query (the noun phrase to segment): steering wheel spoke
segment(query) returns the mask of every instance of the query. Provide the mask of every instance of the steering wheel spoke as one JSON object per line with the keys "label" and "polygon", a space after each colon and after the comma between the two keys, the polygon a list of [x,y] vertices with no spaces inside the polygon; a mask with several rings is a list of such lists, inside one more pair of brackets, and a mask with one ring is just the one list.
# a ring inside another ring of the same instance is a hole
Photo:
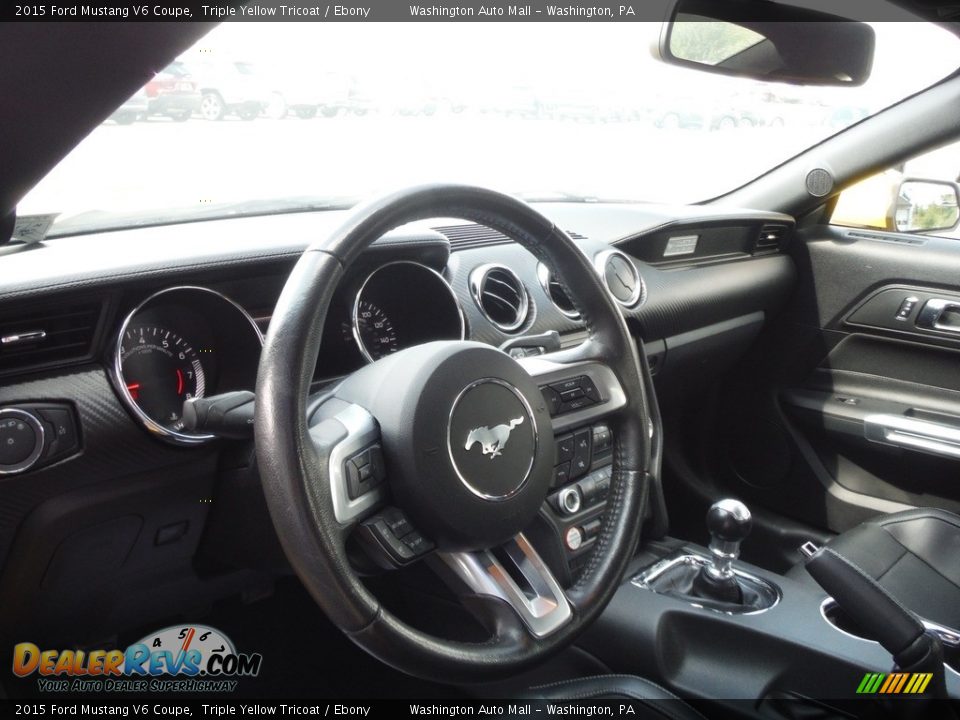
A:
{"label": "steering wheel spoke", "polygon": [[572,607],[564,591],[549,568],[526,537],[521,533],[494,549],[472,552],[437,553],[436,557],[441,565],[439,574],[462,596],[482,596],[502,601],[509,606],[527,632],[536,639],[546,638],[562,628],[573,619]]}
{"label": "steering wheel spoke", "polygon": [[430,555],[436,547],[433,541],[413,525],[402,510],[392,506],[383,508],[360,523],[355,530],[356,538],[368,557],[381,569],[392,570],[408,566]]}
{"label": "steering wheel spoke", "polygon": [[565,352],[524,358],[516,360],[539,386],[551,416],[554,431],[558,432],[593,421],[612,414],[627,406],[627,396],[617,376],[607,363],[590,357],[588,352]]}
{"label": "steering wheel spoke", "polygon": [[337,406],[332,413],[310,426],[309,435],[320,461],[326,463],[330,498],[335,520],[346,529],[350,529],[360,520],[369,515],[385,503],[387,497],[386,468],[380,438],[380,429],[374,417],[360,405],[335,401]]}

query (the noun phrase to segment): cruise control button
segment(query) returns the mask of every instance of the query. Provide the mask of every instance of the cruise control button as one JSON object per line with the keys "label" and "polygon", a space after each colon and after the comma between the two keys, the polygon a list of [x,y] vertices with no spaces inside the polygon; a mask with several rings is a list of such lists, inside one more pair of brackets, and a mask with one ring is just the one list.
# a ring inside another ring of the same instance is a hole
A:
{"label": "cruise control button", "polygon": [[568,462],[557,466],[554,470],[554,475],[553,486],[556,487],[564,484],[568,482],[570,478],[570,463]]}

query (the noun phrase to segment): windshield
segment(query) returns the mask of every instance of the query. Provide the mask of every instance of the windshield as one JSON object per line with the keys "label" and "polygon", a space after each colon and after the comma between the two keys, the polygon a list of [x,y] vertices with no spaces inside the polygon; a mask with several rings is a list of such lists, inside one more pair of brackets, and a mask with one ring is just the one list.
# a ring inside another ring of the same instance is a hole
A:
{"label": "windshield", "polygon": [[960,65],[957,38],[928,23],[876,23],[877,47],[871,78],[862,87],[822,88],[755,82],[670,66],[654,59],[649,49],[662,30],[659,23],[472,23],[332,24],[306,23],[229,23],[218,26],[98,127],[21,202],[18,213],[61,213],[58,223],[95,225],[112,214],[148,213],[172,222],[181,213],[251,201],[341,198],[345,204],[373,193],[421,182],[453,181],[480,184],[533,199],[637,200],[688,203],[719,196],[745,183],[836,132],[940,80]]}

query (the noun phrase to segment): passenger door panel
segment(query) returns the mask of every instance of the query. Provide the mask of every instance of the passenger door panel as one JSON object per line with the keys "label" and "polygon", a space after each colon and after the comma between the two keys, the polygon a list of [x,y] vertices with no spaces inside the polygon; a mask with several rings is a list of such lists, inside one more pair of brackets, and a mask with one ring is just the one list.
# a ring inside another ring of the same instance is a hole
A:
{"label": "passenger door panel", "polygon": [[792,251],[799,270],[798,293],[721,396],[720,411],[727,410],[716,460],[727,489],[783,514],[822,529],[840,532],[877,513],[928,505],[960,512],[960,240],[818,226],[799,232]]}

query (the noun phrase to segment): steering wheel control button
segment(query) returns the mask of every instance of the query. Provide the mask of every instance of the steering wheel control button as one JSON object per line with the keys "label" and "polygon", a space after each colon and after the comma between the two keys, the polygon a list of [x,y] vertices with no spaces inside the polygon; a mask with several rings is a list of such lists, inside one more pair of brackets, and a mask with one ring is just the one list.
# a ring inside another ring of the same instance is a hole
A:
{"label": "steering wheel control button", "polygon": [[588,428],[576,432],[574,435],[574,456],[571,462],[571,477],[575,479],[586,474],[590,467],[591,462],[592,442],[592,431]]}
{"label": "steering wheel control button", "polygon": [[551,415],[557,415],[575,411],[597,404],[601,401],[599,392],[593,380],[587,376],[578,376],[551,384],[540,388],[550,410]]}
{"label": "steering wheel control button", "polygon": [[559,414],[562,403],[560,394],[548,386],[540,387],[540,389],[546,403],[551,416]]}
{"label": "steering wheel control button", "polygon": [[423,556],[435,549],[435,544],[414,528],[401,510],[397,508],[389,508],[362,523],[360,537],[378,565],[388,568],[406,564]]}
{"label": "steering wheel control button", "polygon": [[44,447],[45,431],[40,421],[34,414],[18,408],[1,408],[0,413],[0,475],[13,474],[23,472],[34,466],[42,454]]}
{"label": "steering wheel control button", "polygon": [[604,453],[612,447],[612,433],[609,427],[605,425],[598,425],[593,428],[593,452],[596,454]]}
{"label": "steering wheel control button", "polygon": [[584,541],[584,535],[582,530],[576,526],[572,526],[565,531],[564,540],[565,544],[568,550],[573,551],[580,549]]}
{"label": "steering wheel control button", "polygon": [[421,556],[432,550],[434,546],[431,542],[415,530],[401,538],[401,541],[413,552],[415,557]]}
{"label": "steering wheel control button", "polygon": [[575,485],[562,490],[559,497],[559,503],[562,511],[569,515],[574,515],[581,509],[581,497],[579,489]]}
{"label": "steering wheel control button", "polygon": [[574,440],[573,435],[567,435],[557,438],[556,447],[556,461],[558,464],[568,462],[573,459],[574,453]]}
{"label": "steering wheel control button", "polygon": [[595,403],[599,403],[601,399],[599,392],[595,384],[591,378],[587,376],[580,377],[581,387],[585,397]]}
{"label": "steering wheel control button", "polygon": [[462,391],[456,400],[450,415],[448,449],[454,468],[463,484],[474,494],[486,500],[504,500],[516,494],[524,485],[529,477],[536,451],[538,438],[531,408],[519,390],[505,381],[492,378],[474,382]]}
{"label": "steering wheel control button", "polygon": [[580,377],[574,378],[555,383],[550,386],[551,387],[562,395],[567,392],[581,388],[580,387]]}
{"label": "steering wheel control button", "polygon": [[381,484],[385,478],[385,472],[382,451],[378,445],[365,450],[349,459],[344,463],[347,482],[348,497],[352,500],[356,499],[369,492]]}
{"label": "steering wheel control button", "polygon": [[402,538],[414,532],[414,529],[404,514],[397,508],[385,510],[382,516],[392,534],[398,538]]}
{"label": "steering wheel control button", "polygon": [[552,485],[554,487],[558,487],[567,483],[571,477],[569,476],[570,470],[570,463],[566,462],[555,467],[554,472],[554,479]]}

